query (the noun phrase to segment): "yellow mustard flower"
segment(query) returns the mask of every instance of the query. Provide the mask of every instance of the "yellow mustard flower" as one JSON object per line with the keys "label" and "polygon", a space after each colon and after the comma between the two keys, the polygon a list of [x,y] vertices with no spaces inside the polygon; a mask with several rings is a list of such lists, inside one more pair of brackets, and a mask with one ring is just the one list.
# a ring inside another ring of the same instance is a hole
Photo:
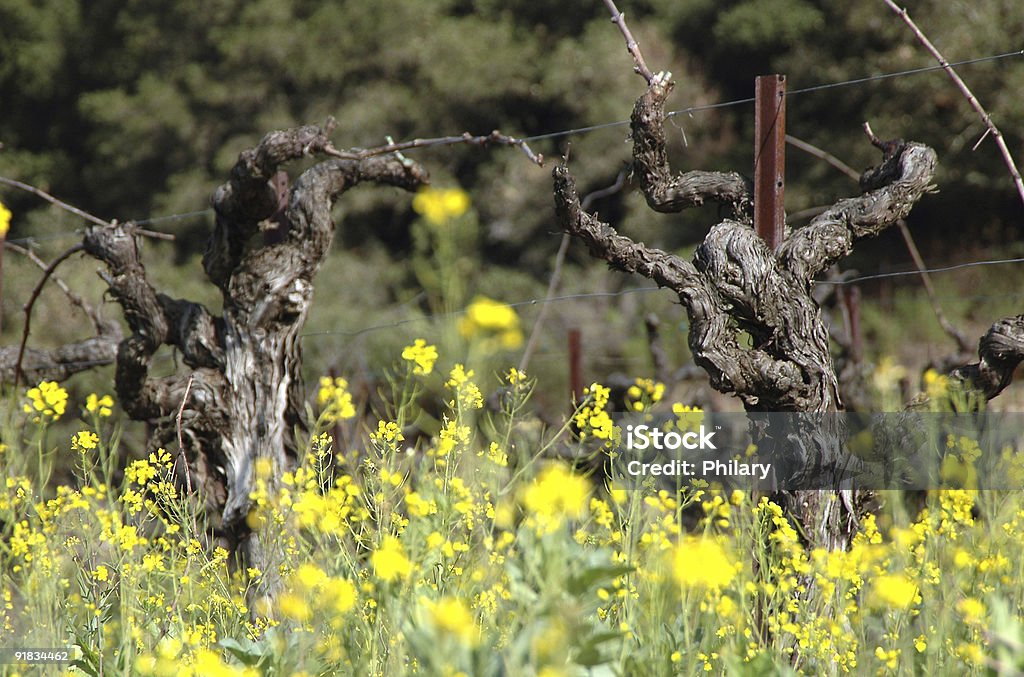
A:
{"label": "yellow mustard flower", "polygon": [[948,395],[950,384],[949,377],[938,373],[935,369],[928,369],[923,376],[926,394],[930,399],[937,400],[941,399]]}
{"label": "yellow mustard flower", "polygon": [[610,389],[596,382],[584,389],[583,394],[588,397],[587,403],[574,415],[574,422],[579,430],[581,439],[585,439],[589,436],[608,441],[612,439],[614,432],[613,421],[606,409],[610,396]]}
{"label": "yellow mustard flower", "polygon": [[358,598],[355,584],[351,580],[340,578],[331,578],[325,589],[326,597],[335,612],[341,614],[350,611],[355,605]]}
{"label": "yellow mustard flower", "polygon": [[11,221],[12,214],[0,200],[0,239],[5,238],[9,230]]}
{"label": "yellow mustard flower", "polygon": [[56,382],[48,381],[42,381],[38,386],[28,390],[27,395],[29,402],[24,405],[23,409],[25,413],[36,414],[32,419],[35,423],[56,421],[65,413],[68,397],[68,392]]}
{"label": "yellow mustard flower", "polygon": [[511,385],[516,385],[524,382],[527,378],[527,373],[516,368],[510,368],[505,377],[507,382]]}
{"label": "yellow mustard flower", "polygon": [[901,650],[899,649],[887,650],[881,647],[876,647],[874,654],[877,659],[883,663],[890,670],[894,670],[898,667]]}
{"label": "yellow mustard flower", "polygon": [[451,597],[444,597],[436,602],[424,601],[434,625],[441,634],[455,638],[461,643],[467,646],[474,646],[478,638],[478,634],[474,617],[467,607],[461,600]]}
{"label": "yellow mustard flower", "polygon": [[436,346],[432,345],[428,345],[424,339],[420,338],[414,340],[414,345],[406,346],[401,353],[402,358],[413,365],[413,374],[425,376],[432,373],[434,365],[438,358],[438,352]]}
{"label": "yellow mustard flower", "polygon": [[392,536],[386,536],[382,546],[371,555],[371,564],[377,577],[388,582],[406,578],[412,573],[413,565],[406,555],[400,541]]}
{"label": "yellow mustard flower", "polygon": [[86,405],[86,409],[88,413],[97,415],[103,418],[111,416],[114,402],[110,395],[106,395],[100,396],[95,393],[91,393],[87,396]]}
{"label": "yellow mustard flower", "polygon": [[81,431],[72,436],[72,448],[78,452],[83,453],[96,449],[99,439],[97,435],[90,431]]}
{"label": "yellow mustard flower", "polygon": [[464,316],[459,320],[458,327],[460,334],[467,339],[480,339],[484,346],[492,350],[515,350],[523,344],[523,335],[518,314],[510,305],[482,296],[477,296],[466,309]]}
{"label": "yellow mustard flower", "polygon": [[563,464],[554,464],[543,470],[537,478],[522,491],[522,503],[528,514],[528,518],[539,534],[550,533],[559,528],[565,519],[578,519],[584,515],[587,509],[590,492],[589,482],[583,477],[574,473]]}
{"label": "yellow mustard flower", "polygon": [[957,609],[963,617],[964,621],[970,625],[978,625],[984,620],[986,613],[986,609],[984,603],[975,598],[968,597],[961,600],[957,603]]}
{"label": "yellow mustard flower", "polygon": [[884,574],[876,577],[873,582],[869,599],[869,605],[878,608],[886,607],[896,609],[906,609],[914,603],[918,595],[918,586],[905,576],[898,574]]}
{"label": "yellow mustard flower", "polygon": [[427,187],[418,192],[412,203],[413,209],[431,223],[435,225],[443,225],[452,219],[463,215],[469,210],[470,202],[468,194],[459,188],[440,189]]}
{"label": "yellow mustard flower", "polygon": [[445,385],[456,393],[456,400],[450,402],[450,406],[454,408],[458,405],[465,409],[471,410],[482,408],[483,404],[482,394],[477,385],[471,380],[475,374],[474,370],[466,370],[463,364],[457,363],[449,373],[449,378]]}
{"label": "yellow mustard flower", "polygon": [[735,577],[737,572],[735,563],[731,561],[723,545],[716,538],[688,536],[677,545],[673,553],[672,564],[672,575],[681,588],[708,588],[717,589],[727,586]]}
{"label": "yellow mustard flower", "polygon": [[379,420],[377,430],[370,435],[372,440],[383,444],[394,443],[404,441],[404,437],[398,424],[394,422]]}
{"label": "yellow mustard flower", "polygon": [[340,420],[353,418],[356,413],[351,394],[348,390],[348,383],[343,377],[332,378],[328,376],[322,376],[319,381],[319,387],[317,397],[317,404],[321,408],[324,421],[330,426]]}

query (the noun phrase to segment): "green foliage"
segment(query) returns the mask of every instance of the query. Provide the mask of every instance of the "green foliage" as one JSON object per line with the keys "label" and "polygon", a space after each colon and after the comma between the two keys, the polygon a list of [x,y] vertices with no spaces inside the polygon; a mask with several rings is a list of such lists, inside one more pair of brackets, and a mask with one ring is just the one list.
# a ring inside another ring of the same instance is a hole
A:
{"label": "green foliage", "polygon": [[[201,502],[174,478],[174,456],[156,449],[114,474],[120,426],[101,397],[71,398],[55,384],[44,384],[26,399],[8,399],[0,408],[5,443],[0,450],[0,641],[7,645],[69,647],[76,668],[88,675],[270,676],[302,674],[496,674],[574,675],[589,669],[616,674],[687,675],[710,672],[755,676],[806,674],[986,674],[990,666],[1021,666],[1021,587],[1012,553],[1024,529],[1019,492],[939,490],[914,509],[900,492],[882,492],[877,514],[864,517],[847,550],[808,548],[782,508],[765,497],[698,487],[622,490],[545,455],[556,445],[581,459],[594,452],[581,435],[597,436],[609,390],[595,383],[584,402],[549,428],[528,411],[534,383],[519,372],[505,372],[501,408],[487,412],[472,375],[422,343],[389,369],[388,415],[373,416],[356,428],[347,451],[335,450],[325,428],[352,423],[355,413],[345,379],[323,379],[299,466],[284,473],[267,459],[257,461],[249,525],[258,532],[267,558],[262,569],[230,566],[228,552],[205,539]],[[405,440],[400,422],[418,419],[420,393],[433,376],[446,380],[443,426],[430,440]],[[57,457],[71,458],[75,471],[57,487],[46,482],[46,464]],[[74,418],[80,414],[72,441],[52,435],[52,418]],[[259,595],[263,579],[280,579],[273,597]],[[965,436],[950,444],[966,454],[978,444]],[[639,410],[660,406],[654,387]],[[572,419],[589,421],[573,432]]]}
{"label": "green foliage", "polygon": [[713,30],[716,39],[725,49],[736,48],[758,50],[791,45],[800,40],[815,40],[817,32],[823,28],[824,18],[819,10],[803,0],[756,0],[737,4],[718,15]]}

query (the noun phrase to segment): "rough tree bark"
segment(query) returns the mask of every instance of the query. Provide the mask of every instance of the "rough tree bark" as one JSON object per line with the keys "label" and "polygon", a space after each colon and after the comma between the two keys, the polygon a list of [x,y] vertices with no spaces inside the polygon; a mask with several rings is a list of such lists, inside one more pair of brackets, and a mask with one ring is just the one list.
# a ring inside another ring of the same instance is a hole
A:
{"label": "rough tree bark", "polygon": [[[130,418],[155,423],[157,441],[171,449],[178,434],[174,419],[192,378],[181,431],[191,485],[201,488],[211,526],[253,566],[262,567],[259,540],[246,525],[256,459],[270,459],[279,473],[293,466],[297,456],[295,433],[303,406],[299,336],[312,301],[314,277],[330,247],[335,228],[330,212],[335,198],[362,181],[413,189],[425,182],[428,175],[418,164],[388,156],[359,159],[327,159],[303,172],[290,191],[283,220],[278,213],[280,195],[274,181],[280,167],[290,161],[334,151],[324,128],[304,127],[267,134],[256,148],[242,152],[227,181],[212,197],[217,222],[202,262],[210,279],[223,293],[223,315],[214,317],[204,306],[158,293],[148,281],[131,224],[90,228],[85,237],[86,252],[106,264],[109,292],[121,306],[131,333],[119,343],[116,364],[116,391]],[[161,344],[176,347],[191,372],[163,379],[150,375],[150,362]],[[280,229],[274,238],[263,238],[263,229]]]}
{"label": "rough tree bark", "polygon": [[1010,385],[1015,371],[1024,358],[1024,314],[997,320],[979,342],[979,362],[953,369],[951,375],[972,389],[982,394],[988,401],[994,398]]}
{"label": "rough tree bark", "polygon": [[[689,172],[673,176],[665,152],[664,105],[672,84],[665,75],[655,76],[632,110],[633,172],[653,209],[675,211],[710,199],[731,205],[735,216],[712,227],[691,262],[631,240],[580,208],[573,178],[565,165],[554,168],[555,207],[562,228],[585,242],[594,256],[604,259],[615,269],[642,274],[676,293],[689,314],[689,345],[696,363],[708,373],[714,388],[741,398],[748,412],[803,412],[818,414],[842,410],[826,329],[811,293],[813,278],[852,251],[855,241],[877,234],[906,215],[929,187],[936,164],[935,152],[920,143],[891,143],[882,165],[863,174],[862,196],[841,200],[805,227],[791,232],[776,253],[754,233],[749,217],[750,196],[744,181],[734,174]],[[855,500],[848,492],[798,491],[788,497],[789,506],[814,544],[834,548],[844,547],[855,525]],[[823,483],[841,460],[835,431],[822,430],[821,417],[811,417],[802,431],[791,431],[786,440],[761,440],[778,446],[767,450],[775,457],[787,457],[795,471]],[[741,346],[740,331],[751,336],[752,346]]]}

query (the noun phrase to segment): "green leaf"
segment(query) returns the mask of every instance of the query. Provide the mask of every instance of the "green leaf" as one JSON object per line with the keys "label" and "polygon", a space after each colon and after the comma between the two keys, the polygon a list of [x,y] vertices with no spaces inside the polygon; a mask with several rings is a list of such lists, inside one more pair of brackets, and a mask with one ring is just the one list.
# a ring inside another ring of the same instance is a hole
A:
{"label": "green leaf", "polygon": [[237,659],[245,665],[250,666],[256,665],[264,659],[270,651],[268,646],[264,646],[247,639],[242,642],[233,638],[225,638],[217,642],[219,646],[228,651]]}
{"label": "green leaf", "polygon": [[585,667],[593,667],[607,662],[611,660],[611,656],[605,656],[601,651],[601,645],[612,640],[621,640],[623,636],[621,633],[610,631],[596,633],[587,638],[579,645],[577,653],[574,658],[576,663]]}
{"label": "green leaf", "polygon": [[620,576],[634,571],[633,566],[623,565],[603,565],[588,568],[569,578],[567,589],[570,594],[576,596],[588,591],[598,583],[604,581],[610,581]]}

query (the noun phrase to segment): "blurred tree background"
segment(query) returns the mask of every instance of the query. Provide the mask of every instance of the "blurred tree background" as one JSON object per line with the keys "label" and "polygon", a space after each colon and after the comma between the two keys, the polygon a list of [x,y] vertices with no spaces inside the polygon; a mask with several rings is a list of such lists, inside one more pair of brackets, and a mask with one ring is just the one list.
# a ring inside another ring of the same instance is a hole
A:
{"label": "blurred tree background", "polygon": [[[271,130],[336,118],[335,144],[340,148],[496,129],[521,138],[626,119],[642,86],[602,3],[597,0],[333,0],[181,0],[164,4],[132,0],[0,0],[0,174],[33,184],[104,218],[143,219],[202,211],[239,153]],[[791,90],[934,64],[884,3],[865,0],[622,0],[623,9],[652,69],[671,69],[677,82],[672,108],[680,109],[751,97],[756,74],[784,72]],[[939,191],[915,209],[910,224],[930,264],[1021,254],[1021,205],[991,139],[973,148],[985,128],[943,72],[931,72],[794,95],[788,102],[788,131],[861,169],[879,161],[859,127],[867,119],[882,138],[903,137],[931,144],[940,154]],[[420,255],[411,200],[395,192],[366,190],[347,194],[338,207],[337,250],[317,280],[317,301],[305,345],[311,375],[332,367],[350,373],[393,359],[412,336],[430,336],[429,305],[409,259]],[[460,272],[468,290],[508,303],[542,297],[561,236],[554,232],[550,174],[513,150],[455,146],[415,151],[439,187],[459,186],[470,194]],[[676,367],[686,360],[684,314],[664,292],[580,299],[556,304],[534,364],[564,401],[565,328],[583,327],[590,380],[611,374],[651,375],[641,317],[652,310],[668,321],[664,340]],[[1022,49],[1024,10],[1019,0],[919,0],[907,3],[909,11],[951,62]],[[753,107],[744,104],[676,116],[672,150],[675,167],[752,172]],[[178,237],[173,244],[146,244],[153,276],[169,293],[219,305],[197,267],[213,217],[208,213],[151,224]],[[666,249],[683,250],[697,243],[719,214],[712,206],[677,215],[653,215],[629,188],[595,202],[594,208],[633,237]],[[914,277],[866,286],[866,330],[880,351],[896,352],[909,338],[942,341],[933,318],[913,305],[919,291]],[[950,314],[977,335],[998,316],[1019,311],[1020,266],[973,272],[937,281]],[[1024,56],[965,65],[960,72],[998,123],[1018,159],[1024,155]],[[628,128],[621,126],[532,142],[551,162],[568,151],[583,192],[609,186],[629,160]],[[788,149],[786,210],[793,214],[857,191],[848,179],[821,161]],[[33,237],[44,258],[75,242],[56,237],[82,224],[26,194],[3,190],[2,199],[15,214],[9,238]],[[562,293],[615,292],[645,284],[604,270],[573,244]],[[20,306],[39,273],[8,255],[5,271],[4,343],[13,343],[20,332]],[[59,342],[87,331],[87,324],[68,320],[59,291],[47,290],[32,345]],[[848,263],[864,273],[910,266],[899,233],[889,232]],[[103,288],[90,262],[79,260],[60,273],[99,302]],[[989,299],[969,300],[963,289],[988,284]],[[527,335],[538,309],[521,309]],[[519,357],[512,349],[500,360],[511,366]]]}

